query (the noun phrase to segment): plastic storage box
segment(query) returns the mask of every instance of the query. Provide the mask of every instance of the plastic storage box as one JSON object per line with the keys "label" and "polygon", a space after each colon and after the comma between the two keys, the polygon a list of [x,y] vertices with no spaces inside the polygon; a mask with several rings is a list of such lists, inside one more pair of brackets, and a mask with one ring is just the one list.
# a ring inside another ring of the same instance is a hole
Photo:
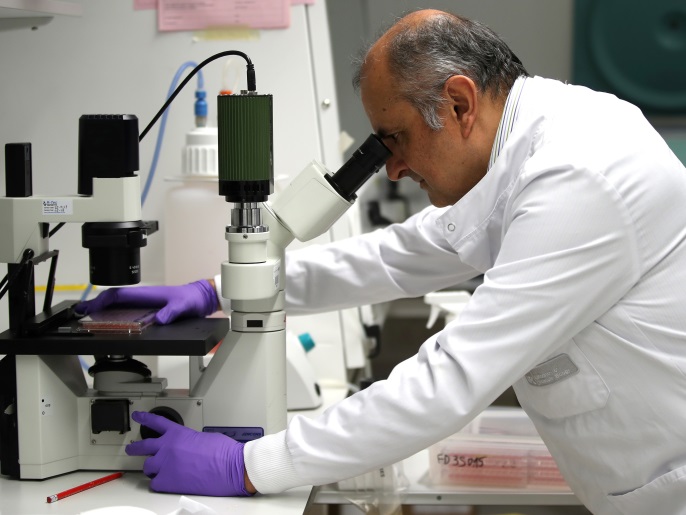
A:
{"label": "plastic storage box", "polygon": [[437,485],[446,485],[493,488],[534,489],[551,489],[568,490],[568,487],[558,468],[529,418],[523,410],[516,408],[489,408],[480,415],[461,431],[429,448],[430,463],[429,472],[430,481]]}

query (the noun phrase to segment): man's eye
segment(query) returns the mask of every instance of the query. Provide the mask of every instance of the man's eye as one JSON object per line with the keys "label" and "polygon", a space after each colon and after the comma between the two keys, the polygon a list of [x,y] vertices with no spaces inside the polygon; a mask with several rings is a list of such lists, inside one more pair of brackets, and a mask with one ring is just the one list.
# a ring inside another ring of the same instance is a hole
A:
{"label": "man's eye", "polygon": [[392,134],[388,134],[383,136],[382,139],[386,144],[394,144],[398,143],[398,141],[399,133],[394,133]]}

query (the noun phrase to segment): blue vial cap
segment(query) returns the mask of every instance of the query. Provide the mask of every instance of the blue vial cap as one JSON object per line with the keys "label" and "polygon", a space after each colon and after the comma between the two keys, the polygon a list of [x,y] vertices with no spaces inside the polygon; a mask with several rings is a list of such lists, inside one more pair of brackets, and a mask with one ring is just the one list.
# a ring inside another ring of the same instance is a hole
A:
{"label": "blue vial cap", "polygon": [[195,106],[195,116],[207,116],[208,110],[208,105],[205,99],[206,97],[206,92],[203,90],[196,90],[195,95],[196,99]]}
{"label": "blue vial cap", "polygon": [[309,333],[303,333],[297,336],[306,352],[309,352],[315,345],[315,343],[313,339]]}

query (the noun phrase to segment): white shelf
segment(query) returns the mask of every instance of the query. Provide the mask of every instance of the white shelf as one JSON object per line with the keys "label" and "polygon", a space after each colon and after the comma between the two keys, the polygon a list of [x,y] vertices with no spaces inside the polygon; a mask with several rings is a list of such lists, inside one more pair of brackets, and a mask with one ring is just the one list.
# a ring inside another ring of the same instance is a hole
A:
{"label": "white shelf", "polygon": [[73,2],[58,0],[0,0],[0,18],[33,18],[59,15],[74,16],[82,16],[82,6]]}

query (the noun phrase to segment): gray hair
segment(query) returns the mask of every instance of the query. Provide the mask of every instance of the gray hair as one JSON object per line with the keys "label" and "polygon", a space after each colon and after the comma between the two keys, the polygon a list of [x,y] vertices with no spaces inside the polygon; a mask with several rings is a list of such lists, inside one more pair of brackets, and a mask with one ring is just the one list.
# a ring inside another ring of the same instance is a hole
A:
{"label": "gray hair", "polygon": [[[442,91],[447,79],[455,75],[463,75],[472,79],[480,91],[489,93],[495,99],[506,96],[517,78],[529,75],[521,62],[504,41],[492,30],[479,22],[447,13],[442,13],[430,16],[417,25],[403,27],[390,35],[386,49],[390,74],[397,81],[400,95],[417,109],[429,127],[434,130],[442,129],[442,121],[437,112],[445,101]],[[356,62],[356,71],[353,78],[353,85],[359,92],[364,66],[371,46],[364,51],[364,57]]]}

